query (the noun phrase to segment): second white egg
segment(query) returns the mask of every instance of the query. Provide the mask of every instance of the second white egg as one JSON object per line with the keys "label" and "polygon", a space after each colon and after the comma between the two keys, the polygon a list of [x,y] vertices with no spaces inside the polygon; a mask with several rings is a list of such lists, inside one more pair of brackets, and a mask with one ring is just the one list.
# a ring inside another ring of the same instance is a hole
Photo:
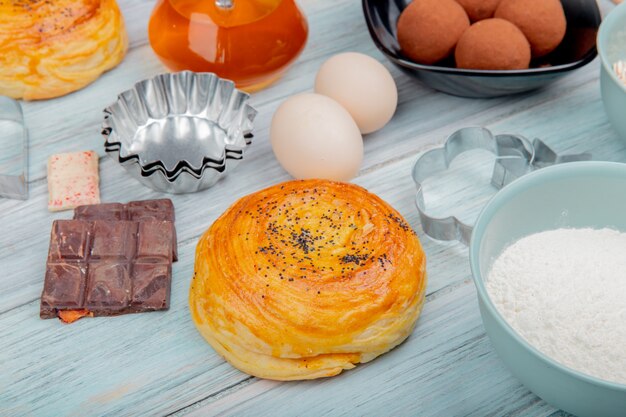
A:
{"label": "second white egg", "polygon": [[270,139],[275,156],[288,173],[297,179],[316,178],[346,181],[357,175],[363,159],[363,143],[359,128],[346,109],[334,100],[319,94],[308,93],[292,96],[280,105],[273,117],[270,129]]}
{"label": "second white egg", "polygon": [[397,88],[393,78],[385,66],[372,57],[359,53],[347,52],[333,56],[322,65],[316,77],[315,84],[315,92],[329,97],[335,100],[347,109],[356,122],[363,134],[371,133],[384,127],[392,118],[396,110],[398,99]]}

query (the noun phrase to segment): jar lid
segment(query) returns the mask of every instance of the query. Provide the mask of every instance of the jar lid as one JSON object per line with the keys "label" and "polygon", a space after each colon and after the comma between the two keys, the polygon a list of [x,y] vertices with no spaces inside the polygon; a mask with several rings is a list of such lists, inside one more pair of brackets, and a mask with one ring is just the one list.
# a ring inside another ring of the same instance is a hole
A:
{"label": "jar lid", "polygon": [[190,20],[205,20],[208,18],[215,24],[221,27],[233,27],[240,26],[252,23],[261,19],[273,12],[280,4],[284,0],[204,0],[200,1],[196,0],[169,0],[172,7],[180,14],[184,17]]}

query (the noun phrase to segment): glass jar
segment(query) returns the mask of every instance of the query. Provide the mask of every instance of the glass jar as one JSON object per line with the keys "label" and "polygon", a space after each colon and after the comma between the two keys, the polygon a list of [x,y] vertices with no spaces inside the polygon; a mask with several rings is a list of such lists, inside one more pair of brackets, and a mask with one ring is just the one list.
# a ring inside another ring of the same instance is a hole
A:
{"label": "glass jar", "polygon": [[223,78],[233,80],[238,87],[250,92],[263,88],[278,79],[303,50],[308,34],[308,26],[305,18],[293,0],[159,0],[155,6],[149,24],[149,40],[154,51],[164,64],[173,71],[190,70],[197,72],[213,72]]}

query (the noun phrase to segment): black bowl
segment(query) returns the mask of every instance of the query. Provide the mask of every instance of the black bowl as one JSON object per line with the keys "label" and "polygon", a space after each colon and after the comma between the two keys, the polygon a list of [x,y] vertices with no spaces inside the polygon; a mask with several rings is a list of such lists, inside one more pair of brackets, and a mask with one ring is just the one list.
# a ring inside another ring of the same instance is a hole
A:
{"label": "black bowl", "polygon": [[466,97],[494,97],[524,92],[542,87],[573,70],[581,67],[592,61],[596,56],[596,37],[601,21],[601,15],[596,0],[561,0],[567,20],[567,33],[557,49],[548,55],[532,62],[529,70],[472,70],[455,68],[452,59],[433,65],[424,65],[413,62],[402,54],[397,39],[397,21],[402,11],[410,2],[409,0],[362,0],[365,18],[370,34],[376,45],[392,62],[407,73],[419,79],[432,88],[454,95]]}

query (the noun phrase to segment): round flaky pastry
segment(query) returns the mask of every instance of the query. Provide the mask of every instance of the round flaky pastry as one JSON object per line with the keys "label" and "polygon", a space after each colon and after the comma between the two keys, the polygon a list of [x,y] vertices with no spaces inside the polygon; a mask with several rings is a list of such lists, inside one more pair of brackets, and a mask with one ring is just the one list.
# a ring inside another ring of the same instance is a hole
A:
{"label": "round flaky pastry", "polygon": [[310,379],[335,375],[360,363],[369,361],[397,346],[411,333],[423,305],[426,283],[425,256],[416,235],[400,214],[378,197],[355,185],[323,180],[305,180],[283,183],[244,197],[231,206],[202,236],[197,246],[194,277],[190,289],[191,315],[199,331],[217,352],[238,369],[259,377],[280,380]]}
{"label": "round flaky pastry", "polygon": [[115,0],[26,0],[22,1],[0,1],[0,68],[0,95],[31,100],[57,97],[77,90],[96,80],[101,74],[117,65],[124,57],[128,44],[123,18]]}

